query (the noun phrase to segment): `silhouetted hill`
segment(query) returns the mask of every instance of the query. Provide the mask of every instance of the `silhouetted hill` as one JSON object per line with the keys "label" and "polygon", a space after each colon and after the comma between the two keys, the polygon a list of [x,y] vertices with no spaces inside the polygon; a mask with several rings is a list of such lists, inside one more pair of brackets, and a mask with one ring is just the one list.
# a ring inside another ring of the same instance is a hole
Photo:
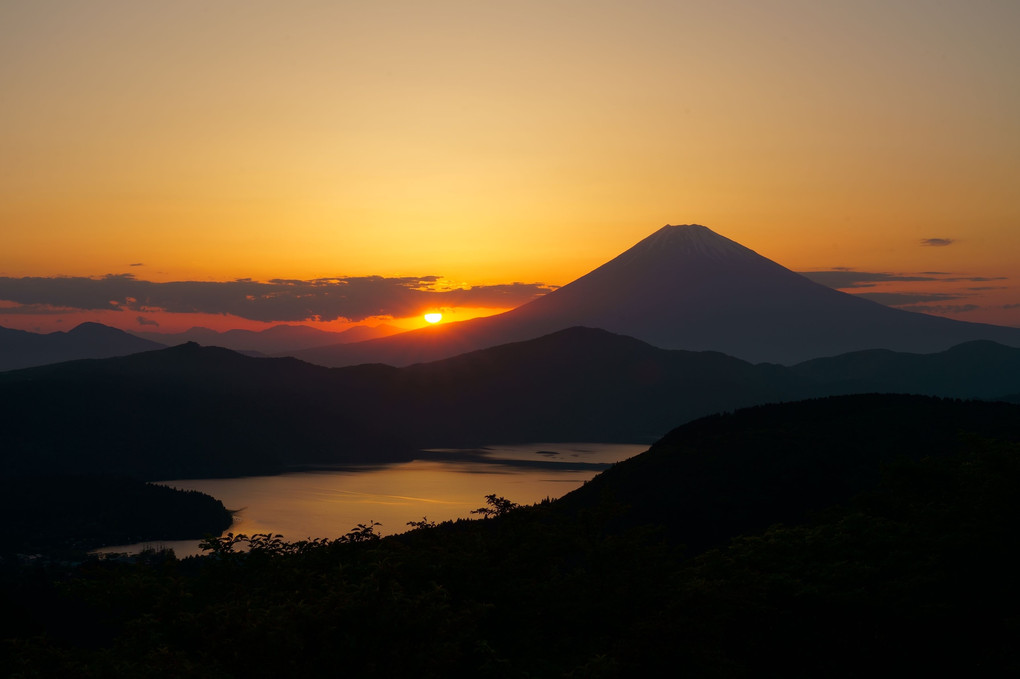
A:
{"label": "silhouetted hill", "polygon": [[677,427],[653,445],[649,451],[615,465],[557,503],[566,510],[574,512],[610,501],[626,508],[617,519],[623,526],[638,522],[666,526],[674,539],[695,549],[721,543],[735,535],[755,533],[777,523],[797,523],[807,518],[809,512],[841,503],[878,485],[882,467],[898,461],[959,455],[986,440],[1020,442],[1020,406],[1005,403],[947,400],[921,396],[864,394],[758,406],[727,414],[714,415]]}
{"label": "silhouetted hill", "polygon": [[961,342],[983,339],[1020,347],[1020,329],[963,322],[899,310],[822,286],[700,225],[666,226],[610,261],[582,277],[517,309],[498,315],[429,327],[367,342],[313,349],[294,354],[306,361],[332,366],[379,362],[397,366],[440,359],[483,348],[534,338],[573,326],[593,327],[631,336],[661,348],[721,352],[749,361],[790,364],[813,358],[875,348],[914,352],[941,351]]}
{"label": "silhouetted hill", "polygon": [[220,501],[198,491],[183,491],[124,478],[88,476],[43,476],[23,478],[0,478],[0,509],[5,515],[19,517],[8,526],[0,548],[0,555],[66,552],[83,552],[105,546],[129,544],[144,541],[199,539],[208,534],[218,535],[232,524],[233,516]]}
{"label": "silhouetted hill", "polygon": [[525,342],[512,343],[435,362],[409,366],[393,373],[393,394],[388,398],[417,422],[422,439],[430,445],[471,444],[557,440],[652,441],[676,422],[757,403],[799,398],[811,387],[779,366],[751,364],[716,352],[693,352],[659,349],[638,340],[597,329],[575,327]]}
{"label": "silhouetted hill", "polygon": [[[7,435],[2,454],[6,474],[29,474],[44,471],[68,473],[120,473],[153,480],[201,476],[223,476],[279,472],[292,463],[339,463],[372,459],[380,462],[409,459],[412,448],[401,439],[398,431],[349,406],[359,400],[357,392],[333,388],[327,370],[292,359],[255,359],[221,348],[187,345],[114,359],[74,362],[0,374],[0,423]],[[388,421],[387,412],[373,414]]]}
{"label": "silhouetted hill", "polygon": [[5,328],[0,327],[0,371],[11,370],[86,358],[105,358],[125,355],[162,348],[167,345],[134,336],[123,331],[97,323],[81,323],[70,331],[61,331],[43,334]]}

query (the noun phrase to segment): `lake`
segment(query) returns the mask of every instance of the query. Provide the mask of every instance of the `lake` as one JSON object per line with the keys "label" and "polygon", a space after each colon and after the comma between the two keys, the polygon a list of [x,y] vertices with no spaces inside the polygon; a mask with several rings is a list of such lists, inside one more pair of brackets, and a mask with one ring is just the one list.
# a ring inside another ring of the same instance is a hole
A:
{"label": "lake", "polygon": [[[647,450],[649,444],[539,443],[513,446],[495,446],[466,450],[443,449],[423,452],[422,460],[376,467],[348,467],[290,472],[278,475],[234,478],[171,480],[158,482],[184,490],[197,490],[213,496],[236,513],[229,533],[281,533],[289,541],[319,537],[337,538],[360,523],[378,522],[377,532],[384,535],[407,531],[407,522],[426,519],[437,522],[472,517],[471,511],[485,505],[485,496],[493,493],[521,504],[532,504],[547,498],[558,498],[577,488],[607,466]],[[146,547],[170,547],[181,557],[201,553],[197,540],[144,543],[106,547],[99,553],[136,552]]]}

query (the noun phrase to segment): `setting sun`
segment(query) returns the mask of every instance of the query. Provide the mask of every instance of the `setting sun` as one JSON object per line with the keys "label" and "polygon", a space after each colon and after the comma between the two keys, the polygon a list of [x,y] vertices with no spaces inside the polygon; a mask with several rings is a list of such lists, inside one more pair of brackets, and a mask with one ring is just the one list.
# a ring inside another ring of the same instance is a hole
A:
{"label": "setting sun", "polygon": [[437,312],[429,313],[424,315],[424,318],[428,323],[433,324],[440,322],[442,319],[442,314]]}

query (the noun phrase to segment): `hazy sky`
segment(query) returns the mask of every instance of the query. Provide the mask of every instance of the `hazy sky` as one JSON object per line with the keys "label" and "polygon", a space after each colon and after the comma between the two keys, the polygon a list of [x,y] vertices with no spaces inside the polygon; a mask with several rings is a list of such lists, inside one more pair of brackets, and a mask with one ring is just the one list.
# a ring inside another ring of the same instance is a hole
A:
{"label": "hazy sky", "polygon": [[[0,278],[13,285],[34,278],[132,276],[144,282],[302,281],[375,276],[402,281],[438,275],[446,286],[534,283],[562,286],[666,224],[701,223],[794,270],[855,272],[853,292],[907,294],[930,310],[1020,327],[1020,1],[592,1],[208,1],[0,1]],[[0,326],[38,328],[59,315],[0,311]],[[42,296],[27,311],[52,311]]]}

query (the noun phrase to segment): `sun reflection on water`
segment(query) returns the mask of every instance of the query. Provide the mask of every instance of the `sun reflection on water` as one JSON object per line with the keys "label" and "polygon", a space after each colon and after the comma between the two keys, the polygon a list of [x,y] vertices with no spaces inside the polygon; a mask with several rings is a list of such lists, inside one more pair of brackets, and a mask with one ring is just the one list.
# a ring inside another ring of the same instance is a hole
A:
{"label": "sun reflection on water", "polygon": [[[379,467],[349,468],[295,472],[273,476],[165,481],[161,483],[185,490],[199,490],[220,499],[228,509],[239,510],[229,531],[236,533],[279,533],[289,540],[340,536],[359,523],[380,522],[379,532],[384,535],[405,532],[408,522],[427,518],[435,522],[471,517],[470,512],[483,504],[485,495],[494,493],[524,505],[560,497],[593,477],[602,467],[644,451],[648,445],[636,444],[562,443],[487,447],[479,449],[423,451],[423,457],[435,458]],[[171,547],[180,557],[201,553],[197,540],[146,544]],[[132,552],[145,547],[141,544],[103,548],[102,552]]]}

